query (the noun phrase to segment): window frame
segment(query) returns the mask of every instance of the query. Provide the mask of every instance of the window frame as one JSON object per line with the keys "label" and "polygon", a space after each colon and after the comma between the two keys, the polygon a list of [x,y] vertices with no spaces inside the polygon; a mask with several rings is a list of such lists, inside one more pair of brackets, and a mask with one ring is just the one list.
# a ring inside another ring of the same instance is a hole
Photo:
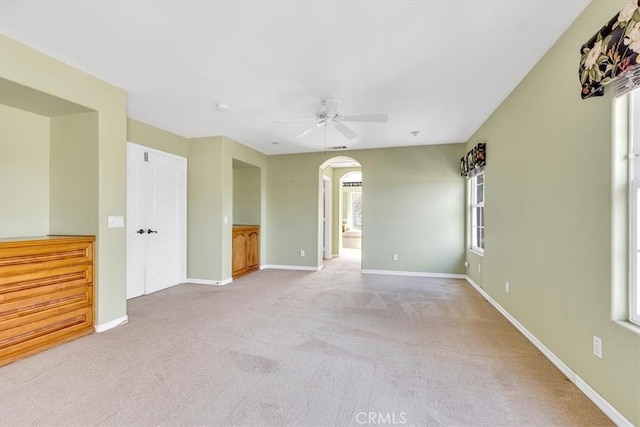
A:
{"label": "window frame", "polygon": [[640,326],[640,281],[638,275],[640,267],[639,263],[640,237],[640,205],[640,111],[640,89],[636,89],[629,94],[629,193],[628,197],[629,207],[629,283],[628,291],[629,299],[628,311],[629,310],[628,320],[633,323]]}
{"label": "window frame", "polygon": [[[485,195],[485,182],[484,169],[469,179],[469,226],[470,248],[473,251],[483,255],[484,253],[484,241],[485,219],[484,211]],[[482,186],[482,201],[478,203],[478,187]],[[483,238],[481,242],[477,242],[478,234],[478,229],[481,229]],[[478,222],[477,209],[481,209],[480,224]],[[482,183],[478,184],[478,178],[482,176]],[[482,243],[481,247],[478,243]]]}

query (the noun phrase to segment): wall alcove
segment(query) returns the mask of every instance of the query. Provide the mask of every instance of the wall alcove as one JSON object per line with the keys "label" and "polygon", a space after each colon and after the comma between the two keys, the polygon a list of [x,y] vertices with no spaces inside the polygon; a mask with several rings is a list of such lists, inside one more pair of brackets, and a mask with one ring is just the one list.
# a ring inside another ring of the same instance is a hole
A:
{"label": "wall alcove", "polygon": [[98,235],[98,113],[88,108],[4,79],[0,79],[0,237],[14,237],[56,234]]}

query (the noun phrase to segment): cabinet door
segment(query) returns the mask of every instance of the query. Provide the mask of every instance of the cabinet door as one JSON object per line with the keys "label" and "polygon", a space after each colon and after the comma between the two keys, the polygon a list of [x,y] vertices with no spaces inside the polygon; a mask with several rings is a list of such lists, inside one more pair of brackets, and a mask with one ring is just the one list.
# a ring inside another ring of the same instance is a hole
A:
{"label": "cabinet door", "polygon": [[232,277],[235,277],[244,273],[247,271],[247,252],[246,248],[247,240],[246,230],[234,230],[232,236]]}
{"label": "cabinet door", "polygon": [[247,230],[247,268],[250,270],[259,268],[259,232],[257,229]]}

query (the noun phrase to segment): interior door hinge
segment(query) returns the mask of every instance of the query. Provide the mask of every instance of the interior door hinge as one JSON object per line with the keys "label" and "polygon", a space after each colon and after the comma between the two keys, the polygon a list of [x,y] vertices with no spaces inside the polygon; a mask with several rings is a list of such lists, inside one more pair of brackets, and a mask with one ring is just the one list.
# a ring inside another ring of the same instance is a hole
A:
{"label": "interior door hinge", "polygon": [[148,152],[144,152],[144,162],[149,162]]}

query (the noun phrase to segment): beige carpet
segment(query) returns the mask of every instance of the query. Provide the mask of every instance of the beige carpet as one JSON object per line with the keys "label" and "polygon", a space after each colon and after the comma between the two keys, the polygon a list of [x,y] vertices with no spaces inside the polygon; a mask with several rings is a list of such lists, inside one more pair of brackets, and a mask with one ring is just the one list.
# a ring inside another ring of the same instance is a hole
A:
{"label": "beige carpet", "polygon": [[182,285],[128,302],[129,324],[101,334],[95,334],[0,368],[0,424],[5,425],[249,425],[314,426],[373,425],[564,426],[611,425],[610,421],[568,380],[474,290],[463,281],[359,274],[357,258],[331,260],[320,273],[266,270],[238,279],[226,287]]}

